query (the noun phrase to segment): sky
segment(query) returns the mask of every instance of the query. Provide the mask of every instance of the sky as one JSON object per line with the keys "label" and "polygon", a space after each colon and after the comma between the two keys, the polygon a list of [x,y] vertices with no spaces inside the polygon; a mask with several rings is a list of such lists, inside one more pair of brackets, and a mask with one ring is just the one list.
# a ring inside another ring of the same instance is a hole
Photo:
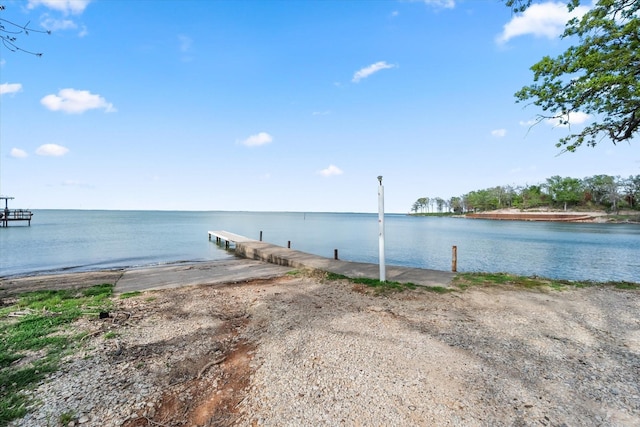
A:
{"label": "sky", "polygon": [[44,53],[41,57],[0,47],[0,194],[13,197],[11,208],[60,209],[346,212],[378,212],[378,175],[383,176],[386,213],[407,213],[419,197],[448,198],[495,186],[540,184],[553,175],[580,178],[601,174],[626,177],[640,174],[640,146],[636,141],[614,145],[606,140],[593,148],[586,146],[565,154],[554,143],[594,119],[576,113],[570,128],[547,122],[531,125],[541,111],[536,106],[516,102],[514,92],[533,82],[530,67],[546,55],[557,56],[573,42],[559,37],[569,16],[563,3],[538,1],[524,13],[514,14],[499,0],[259,0],[219,1],[161,0],[2,0],[1,18],[39,30],[52,30],[50,35],[33,32],[18,35],[16,44],[24,50]]}

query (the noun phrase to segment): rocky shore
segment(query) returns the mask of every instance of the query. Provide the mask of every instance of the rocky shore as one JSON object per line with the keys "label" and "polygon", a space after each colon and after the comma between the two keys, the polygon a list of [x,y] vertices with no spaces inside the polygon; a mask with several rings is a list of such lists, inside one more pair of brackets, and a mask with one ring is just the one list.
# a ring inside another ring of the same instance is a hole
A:
{"label": "rocky shore", "polygon": [[482,287],[442,294],[419,290],[381,295],[347,281],[328,281],[322,275],[301,274],[238,284],[207,285],[145,292],[132,298],[114,299],[116,306],[107,319],[84,319],[73,326],[88,333],[77,351],[66,359],[63,369],[29,392],[36,402],[28,415],[11,426],[56,426],[64,419],[67,426],[236,426],[365,425],[484,426],[495,425],[534,426],[640,426],[640,300],[638,291],[596,287],[561,291]]}

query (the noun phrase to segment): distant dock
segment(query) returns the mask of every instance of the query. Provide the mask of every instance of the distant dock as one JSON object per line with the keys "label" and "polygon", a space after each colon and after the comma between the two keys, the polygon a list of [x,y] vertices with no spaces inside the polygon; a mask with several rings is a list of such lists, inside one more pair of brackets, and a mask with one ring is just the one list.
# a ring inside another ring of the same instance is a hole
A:
{"label": "distant dock", "polygon": [[13,200],[13,197],[4,196],[0,196],[0,200],[5,200],[5,207],[3,211],[0,211],[0,227],[4,228],[8,227],[10,222],[26,222],[29,227],[30,225],[33,214],[30,210],[20,209],[8,209],[8,200]]}

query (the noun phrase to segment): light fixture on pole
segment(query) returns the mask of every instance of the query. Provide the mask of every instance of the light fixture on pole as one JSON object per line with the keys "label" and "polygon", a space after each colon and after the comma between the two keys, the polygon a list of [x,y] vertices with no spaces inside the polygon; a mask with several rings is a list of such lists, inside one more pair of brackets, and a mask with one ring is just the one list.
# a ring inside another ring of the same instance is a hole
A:
{"label": "light fixture on pole", "polygon": [[378,211],[379,233],[379,261],[380,281],[382,282],[386,281],[385,261],[384,244],[384,188],[382,184],[382,176],[378,176],[377,178],[379,182],[378,193]]}

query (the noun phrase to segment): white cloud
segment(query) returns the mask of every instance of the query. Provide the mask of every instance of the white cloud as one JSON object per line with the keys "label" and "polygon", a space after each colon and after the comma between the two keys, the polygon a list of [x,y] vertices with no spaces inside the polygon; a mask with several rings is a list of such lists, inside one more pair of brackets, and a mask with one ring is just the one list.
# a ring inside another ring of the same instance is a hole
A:
{"label": "white cloud", "polygon": [[491,131],[491,135],[495,137],[502,137],[506,136],[507,130],[505,129],[496,129]]}
{"label": "white cloud", "polygon": [[331,111],[327,110],[328,111],[315,111],[311,114],[314,116],[322,116],[331,114]]}
{"label": "white cloud", "polygon": [[59,157],[65,155],[69,151],[68,148],[55,144],[44,144],[39,147],[36,151],[36,155],[44,156]]}
{"label": "white cloud", "polygon": [[18,83],[2,83],[4,84],[0,84],[0,95],[9,94],[13,94],[21,91],[22,89],[22,85]]}
{"label": "white cloud", "polygon": [[57,19],[47,15],[45,15],[41,21],[41,25],[48,31],[71,30],[77,28],[77,24],[73,21],[69,19]]}
{"label": "white cloud", "polygon": [[567,8],[566,3],[562,2],[547,2],[545,3],[533,4],[522,13],[515,16],[503,27],[503,32],[495,39],[498,43],[503,44],[515,37],[530,34],[536,37],[545,37],[549,39],[554,39],[561,35],[567,22],[574,17],[581,17],[590,9],[585,6],[578,7],[570,13]]}
{"label": "white cloud", "polygon": [[58,95],[52,94],[46,96],[41,99],[41,104],[50,110],[55,111],[61,111],[72,114],[80,114],[92,109],[103,109],[107,113],[117,111],[112,104],[107,102],[101,95],[92,94],[88,91],[68,88],[59,91]]}
{"label": "white cloud", "polygon": [[81,14],[88,5],[91,0],[29,0],[27,7],[30,9],[33,9],[41,5],[50,9],[56,10],[62,12],[66,14],[70,13],[73,14]]}
{"label": "white cloud", "polygon": [[455,6],[455,0],[411,0],[409,1],[416,2],[420,2],[424,3],[429,6],[439,7],[444,8],[454,8]]}
{"label": "white cloud", "polygon": [[252,147],[257,146],[261,146],[272,142],[273,138],[272,136],[265,132],[261,132],[257,134],[252,135],[240,143],[246,146]]}
{"label": "white cloud", "polygon": [[384,61],[379,62],[375,63],[361,69],[355,73],[352,79],[352,82],[357,83],[361,80],[368,77],[373,74],[384,69],[396,68],[396,65],[389,64]]}
{"label": "white cloud", "polygon": [[538,123],[538,121],[536,120],[530,119],[532,120],[524,121],[519,121],[519,125],[521,126],[528,127],[532,126]]}
{"label": "white cloud", "polygon": [[[567,127],[571,125],[576,125],[581,124],[587,121],[591,117],[589,114],[581,112],[574,112],[568,115],[560,115],[556,118],[551,118],[546,120],[547,124],[557,127]],[[568,118],[568,124],[564,124],[566,123]]]}
{"label": "white cloud", "polygon": [[28,157],[28,156],[27,152],[21,149],[16,148],[12,148],[10,152],[10,156],[16,158],[24,158]]}
{"label": "white cloud", "polygon": [[331,164],[326,168],[318,172],[323,176],[327,177],[339,175],[343,174],[342,170],[336,166]]}
{"label": "white cloud", "polygon": [[48,14],[44,14],[41,18],[40,23],[42,27],[51,32],[69,30],[78,30],[77,36],[81,38],[84,37],[88,34],[88,30],[85,25],[79,26],[76,22],[70,19],[60,19],[53,17]]}

